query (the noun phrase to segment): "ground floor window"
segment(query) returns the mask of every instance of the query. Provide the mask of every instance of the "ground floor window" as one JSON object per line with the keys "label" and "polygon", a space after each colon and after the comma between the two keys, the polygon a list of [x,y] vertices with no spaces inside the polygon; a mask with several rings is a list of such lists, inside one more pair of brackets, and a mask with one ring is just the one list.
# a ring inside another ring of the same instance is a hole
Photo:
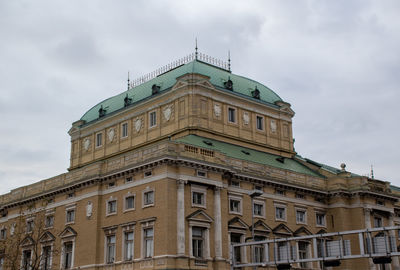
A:
{"label": "ground floor window", "polygon": [[29,270],[30,268],[31,259],[32,251],[30,250],[23,250],[22,255],[22,269],[25,270]]}
{"label": "ground floor window", "polygon": [[51,269],[51,253],[52,249],[51,246],[44,246],[42,250],[42,270],[47,270]]}
{"label": "ground floor window", "polygon": [[115,235],[110,235],[106,237],[106,263],[114,263],[115,259],[115,246],[116,240]]}
{"label": "ground floor window", "polygon": [[144,249],[144,256],[145,258],[152,257],[153,255],[153,243],[154,233],[153,228],[147,228],[143,230],[144,238],[143,237]]}
{"label": "ground floor window", "polygon": [[73,242],[65,242],[63,245],[63,267],[64,269],[68,269],[72,268],[73,249]]}
{"label": "ground floor window", "polygon": [[199,258],[204,258],[204,249],[205,241],[204,237],[205,233],[205,229],[200,227],[192,227],[192,252],[194,257]]}
{"label": "ground floor window", "polygon": [[[304,241],[299,241],[298,244],[298,249],[299,259],[307,259],[308,257],[308,251],[309,243]],[[301,268],[306,268],[308,267],[308,263],[306,262],[301,262],[300,265]]]}
{"label": "ground floor window", "polygon": [[[254,262],[263,262],[264,260],[264,245],[262,244],[258,245],[255,245],[254,248]],[[266,239],[266,237],[262,236],[255,236],[255,241],[262,241]]]}
{"label": "ground floor window", "polygon": [[[243,234],[235,233],[231,233],[230,236],[231,244],[236,244],[241,243],[242,235]],[[241,262],[242,262],[241,249],[241,247],[235,247],[233,251],[233,253],[235,260],[236,263]]]}

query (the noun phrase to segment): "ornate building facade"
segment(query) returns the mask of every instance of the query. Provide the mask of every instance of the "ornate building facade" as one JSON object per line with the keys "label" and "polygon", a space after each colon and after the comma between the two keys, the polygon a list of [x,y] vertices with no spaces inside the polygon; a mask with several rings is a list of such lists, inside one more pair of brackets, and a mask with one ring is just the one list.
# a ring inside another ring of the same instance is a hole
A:
{"label": "ornate building facade", "polygon": [[[396,225],[400,223],[399,189],[386,182],[347,172],[344,165],[338,169],[302,157],[293,150],[292,121],[294,114],[292,107],[269,88],[255,81],[232,73],[229,64],[196,53],[129,84],[128,90],[101,102],[85,113],[80,120],[73,123],[69,133],[71,137],[71,158],[68,172],[30,185],[18,188],[0,197],[0,241],[11,247],[13,239],[19,239],[17,256],[18,268],[29,269],[34,257],[41,256],[39,269],[230,269],[231,254],[237,261],[248,262],[250,255],[246,249],[231,250],[230,244],[251,241],[253,232],[257,240]],[[366,259],[344,261],[338,269],[379,269]],[[312,244],[304,240],[295,247],[296,256],[306,258],[312,253]],[[11,269],[7,256],[7,248],[3,246],[0,255],[1,269]],[[306,269],[321,269],[319,262],[293,264],[291,268]],[[388,267],[399,269],[396,257]]]}

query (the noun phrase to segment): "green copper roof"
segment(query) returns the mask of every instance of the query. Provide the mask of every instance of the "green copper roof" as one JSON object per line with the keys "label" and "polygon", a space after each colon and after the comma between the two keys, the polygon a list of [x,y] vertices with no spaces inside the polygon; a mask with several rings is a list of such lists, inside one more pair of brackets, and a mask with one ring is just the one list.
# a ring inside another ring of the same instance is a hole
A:
{"label": "green copper roof", "polygon": [[[85,120],[87,123],[93,121],[99,118],[99,110],[102,106],[106,111],[106,115],[120,110],[124,108],[124,99],[128,93],[128,97],[132,99],[131,105],[151,97],[152,95],[152,85],[155,84],[160,86],[160,92],[169,90],[176,82],[176,78],[189,73],[196,73],[208,76],[210,77],[210,82],[217,88],[256,100],[252,96],[251,92],[257,87],[260,92],[260,99],[259,101],[273,104],[277,101],[282,101],[280,97],[269,88],[253,80],[237,75],[233,74],[228,71],[206,63],[196,60],[187,63],[158,76],[144,83],[103,101],[93,107],[82,116],[81,120]],[[227,90],[225,89],[224,84],[229,78],[233,83],[233,91]]]}
{"label": "green copper roof", "polygon": [[183,137],[176,140],[178,142],[193,145],[195,146],[218,151],[230,157],[266,165],[273,167],[291,171],[308,175],[318,177],[322,176],[307,167],[298,162],[294,159],[288,158],[284,158],[284,162],[281,162],[276,159],[281,157],[279,156],[247,148],[240,146],[227,143],[207,138],[202,137],[195,135],[190,135]]}

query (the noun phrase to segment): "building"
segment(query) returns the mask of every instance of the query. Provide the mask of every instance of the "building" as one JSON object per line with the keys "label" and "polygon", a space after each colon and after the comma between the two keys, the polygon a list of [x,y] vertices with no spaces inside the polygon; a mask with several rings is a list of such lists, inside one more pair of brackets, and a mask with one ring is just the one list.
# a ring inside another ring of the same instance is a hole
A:
{"label": "building", "polygon": [[[258,82],[232,73],[228,64],[197,52],[127,85],[129,90],[98,103],[74,123],[69,131],[71,138],[71,158],[68,172],[30,185],[18,188],[0,197],[0,241],[10,246],[18,237],[16,261],[19,269],[58,269],[230,269],[230,244],[250,241],[253,228],[256,240],[386,226],[400,224],[400,190],[386,182],[347,172],[344,164],[338,169],[301,157],[293,150],[292,121],[294,113],[290,105],[269,88]],[[369,259],[347,260],[338,269],[376,269]],[[311,243],[303,241],[293,249],[298,257],[306,258],[312,251]],[[234,249],[235,261],[249,261],[249,252],[244,249]],[[8,250],[4,246],[0,253],[1,269],[11,269],[10,264],[6,264]],[[320,263],[313,262],[291,265],[300,269],[321,269]],[[255,254],[260,261],[264,253],[260,247]],[[33,263],[35,257],[42,256],[38,265]],[[392,263],[393,269],[399,265],[396,257]]]}

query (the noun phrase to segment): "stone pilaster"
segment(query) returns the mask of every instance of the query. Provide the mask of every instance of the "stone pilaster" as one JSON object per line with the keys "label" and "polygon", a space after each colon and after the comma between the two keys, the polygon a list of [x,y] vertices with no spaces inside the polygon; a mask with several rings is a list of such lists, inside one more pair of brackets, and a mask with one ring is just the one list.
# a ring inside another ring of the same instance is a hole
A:
{"label": "stone pilaster", "polygon": [[217,260],[222,258],[222,232],[221,211],[221,188],[219,187],[215,187],[214,192],[214,222],[215,240],[214,238],[215,246],[215,256]]}
{"label": "stone pilaster", "polygon": [[177,255],[185,255],[185,221],[184,192],[184,188],[185,182],[182,180],[178,180],[177,183],[178,186],[177,191]]}

